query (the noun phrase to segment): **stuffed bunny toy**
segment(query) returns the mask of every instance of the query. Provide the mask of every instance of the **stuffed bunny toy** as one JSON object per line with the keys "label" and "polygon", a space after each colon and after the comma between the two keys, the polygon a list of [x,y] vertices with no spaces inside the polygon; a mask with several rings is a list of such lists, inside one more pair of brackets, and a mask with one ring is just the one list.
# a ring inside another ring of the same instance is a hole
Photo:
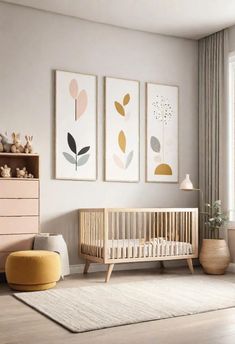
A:
{"label": "stuffed bunny toy", "polygon": [[11,148],[11,152],[14,153],[22,153],[24,152],[24,148],[20,143],[20,134],[12,133],[13,144],[12,144]]}
{"label": "stuffed bunny toy", "polygon": [[32,142],[33,138],[33,136],[26,135],[25,137],[26,141],[26,145],[24,147],[24,152],[27,154],[29,154],[33,152]]}
{"label": "stuffed bunny toy", "polygon": [[3,147],[3,152],[9,153],[11,150],[11,143],[9,143],[9,140],[7,136],[7,134],[6,132],[4,136],[4,134],[0,134],[1,139]]}
{"label": "stuffed bunny toy", "polygon": [[5,164],[4,167],[2,165],[0,169],[1,169],[1,177],[6,178],[10,178],[11,176],[11,168],[9,167]]}

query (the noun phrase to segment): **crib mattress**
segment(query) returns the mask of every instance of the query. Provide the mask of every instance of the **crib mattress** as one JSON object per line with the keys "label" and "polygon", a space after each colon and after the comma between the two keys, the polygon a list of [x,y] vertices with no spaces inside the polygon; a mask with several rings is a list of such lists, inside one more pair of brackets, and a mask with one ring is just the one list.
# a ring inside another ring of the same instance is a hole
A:
{"label": "crib mattress", "polygon": [[[129,258],[158,257],[167,256],[188,255],[192,254],[192,244],[187,242],[174,241],[170,241],[163,238],[156,238],[149,241],[144,241],[144,239],[130,239],[108,240],[108,257],[114,259]],[[103,257],[103,242],[101,241],[94,245],[81,244],[82,253],[90,255],[97,257]]]}

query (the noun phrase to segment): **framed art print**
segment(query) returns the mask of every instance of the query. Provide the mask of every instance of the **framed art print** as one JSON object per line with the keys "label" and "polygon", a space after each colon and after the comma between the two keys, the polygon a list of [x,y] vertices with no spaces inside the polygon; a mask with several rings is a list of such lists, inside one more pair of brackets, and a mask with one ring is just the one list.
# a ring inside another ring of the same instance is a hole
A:
{"label": "framed art print", "polygon": [[146,181],[151,182],[178,182],[178,86],[162,85],[159,84],[147,83],[146,88],[147,107],[146,112]]}
{"label": "framed art print", "polygon": [[62,71],[56,71],[56,179],[87,180],[96,180],[97,172],[97,145],[96,141],[97,111],[97,96],[96,92],[97,84],[96,76]]}
{"label": "framed art print", "polygon": [[130,80],[106,77],[105,80],[105,181],[139,182],[139,82]]}

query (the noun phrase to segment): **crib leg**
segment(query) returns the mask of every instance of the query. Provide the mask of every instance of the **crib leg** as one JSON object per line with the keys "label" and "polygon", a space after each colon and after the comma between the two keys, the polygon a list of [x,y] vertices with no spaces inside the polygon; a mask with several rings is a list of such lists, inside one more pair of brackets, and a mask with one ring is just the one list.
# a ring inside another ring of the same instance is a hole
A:
{"label": "crib leg", "polygon": [[84,268],[83,274],[87,274],[91,263],[89,262],[91,261],[86,260]]}
{"label": "crib leg", "polygon": [[191,273],[193,274],[194,272],[194,270],[192,258],[188,258],[187,261],[188,266]]}
{"label": "crib leg", "polygon": [[114,266],[114,264],[109,264],[108,269],[106,275],[105,281],[106,283],[109,282],[111,276]]}
{"label": "crib leg", "polygon": [[165,267],[164,266],[164,262],[163,261],[159,261],[160,263],[160,269],[164,269]]}

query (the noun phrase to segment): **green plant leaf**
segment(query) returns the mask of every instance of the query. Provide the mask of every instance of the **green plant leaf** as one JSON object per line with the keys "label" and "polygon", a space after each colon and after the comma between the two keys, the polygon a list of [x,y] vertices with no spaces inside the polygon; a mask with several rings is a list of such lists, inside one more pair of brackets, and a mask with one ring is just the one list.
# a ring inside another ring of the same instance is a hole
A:
{"label": "green plant leaf", "polygon": [[159,141],[157,137],[153,136],[151,136],[150,143],[150,145],[153,151],[159,153],[161,149],[161,146]]}
{"label": "green plant leaf", "polygon": [[87,155],[83,155],[82,158],[81,156],[77,162],[77,166],[81,166],[87,163],[88,160],[90,156],[90,154],[85,154]]}
{"label": "green plant leaf", "polygon": [[114,103],[117,111],[120,115],[125,116],[125,111],[123,107],[119,102],[115,101]]}
{"label": "green plant leaf", "polygon": [[71,163],[72,164],[76,164],[76,160],[73,156],[66,152],[63,152],[63,154],[67,161]]}
{"label": "green plant leaf", "polygon": [[88,152],[90,148],[90,146],[85,146],[87,147],[83,147],[77,154],[78,156],[81,155],[82,155]]}
{"label": "green plant leaf", "polygon": [[69,147],[73,153],[77,154],[77,149],[75,139],[73,137],[69,132],[67,135],[67,139]]}

